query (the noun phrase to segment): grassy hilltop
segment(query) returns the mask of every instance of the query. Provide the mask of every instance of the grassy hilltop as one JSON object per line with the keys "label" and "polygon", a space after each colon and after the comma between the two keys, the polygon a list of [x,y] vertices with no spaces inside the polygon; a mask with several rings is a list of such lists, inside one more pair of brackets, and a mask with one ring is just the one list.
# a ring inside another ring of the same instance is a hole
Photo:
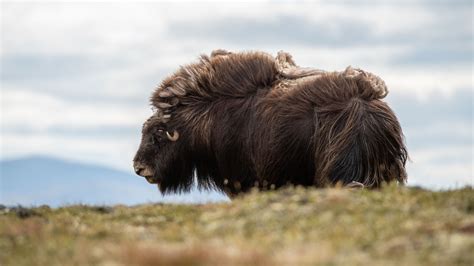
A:
{"label": "grassy hilltop", "polygon": [[390,186],[379,191],[336,189],[315,190],[311,189],[291,189],[251,194],[228,203],[199,205],[175,205],[153,204],[130,207],[122,206],[101,207],[75,206],[53,209],[42,207],[29,209],[17,208],[0,210],[0,265],[315,265],[474,265],[474,190],[470,188],[441,192],[434,192],[411,188],[402,188]]}

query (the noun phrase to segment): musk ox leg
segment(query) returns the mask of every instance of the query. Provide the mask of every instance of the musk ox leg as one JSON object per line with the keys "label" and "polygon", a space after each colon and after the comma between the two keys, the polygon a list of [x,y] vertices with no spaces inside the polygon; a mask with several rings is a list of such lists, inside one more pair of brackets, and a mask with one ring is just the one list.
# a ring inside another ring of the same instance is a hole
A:
{"label": "musk ox leg", "polygon": [[368,81],[371,85],[374,90],[379,94],[379,98],[383,98],[388,94],[388,90],[385,83],[381,78],[374,74],[363,70],[358,68],[352,68],[352,66],[348,66],[341,74],[346,77],[353,78],[358,78],[360,77]]}

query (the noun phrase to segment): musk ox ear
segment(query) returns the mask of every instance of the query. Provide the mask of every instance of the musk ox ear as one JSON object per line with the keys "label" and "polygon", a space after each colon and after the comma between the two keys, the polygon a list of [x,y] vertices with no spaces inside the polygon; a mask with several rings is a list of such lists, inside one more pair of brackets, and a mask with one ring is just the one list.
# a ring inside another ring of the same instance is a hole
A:
{"label": "musk ox ear", "polygon": [[179,138],[179,134],[175,129],[171,135],[168,131],[166,131],[166,135],[169,140],[174,142],[178,140]]}

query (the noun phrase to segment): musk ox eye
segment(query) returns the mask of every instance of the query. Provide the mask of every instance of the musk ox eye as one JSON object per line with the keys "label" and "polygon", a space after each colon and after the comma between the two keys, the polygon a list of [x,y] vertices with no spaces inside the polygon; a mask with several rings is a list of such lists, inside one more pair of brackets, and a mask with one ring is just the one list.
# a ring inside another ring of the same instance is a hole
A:
{"label": "musk ox eye", "polygon": [[163,139],[164,131],[163,129],[158,129],[158,130],[153,132],[151,135],[150,140],[153,145],[157,145],[160,144],[161,140]]}

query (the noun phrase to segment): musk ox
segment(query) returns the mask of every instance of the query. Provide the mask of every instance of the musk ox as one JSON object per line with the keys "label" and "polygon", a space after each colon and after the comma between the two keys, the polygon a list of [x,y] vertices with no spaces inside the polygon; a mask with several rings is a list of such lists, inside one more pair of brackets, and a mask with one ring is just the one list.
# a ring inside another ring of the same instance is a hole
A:
{"label": "musk ox", "polygon": [[400,125],[394,113],[382,99],[386,96],[387,90],[383,81],[371,73],[349,67],[343,72],[326,72],[321,70],[298,67],[288,53],[280,52],[276,58],[266,53],[259,52],[232,53],[222,50],[216,50],[210,56],[202,55],[196,63],[183,66],[172,75],[164,80],[150,98],[155,113],[143,124],[141,144],[134,159],[135,172],[147,179],[149,183],[157,184],[162,193],[188,191],[192,186],[196,175],[199,188],[214,188],[224,192],[231,197],[255,187],[259,189],[279,188],[288,184],[321,187],[337,184],[360,183],[367,187],[373,188],[390,181],[405,182],[407,153]]}

